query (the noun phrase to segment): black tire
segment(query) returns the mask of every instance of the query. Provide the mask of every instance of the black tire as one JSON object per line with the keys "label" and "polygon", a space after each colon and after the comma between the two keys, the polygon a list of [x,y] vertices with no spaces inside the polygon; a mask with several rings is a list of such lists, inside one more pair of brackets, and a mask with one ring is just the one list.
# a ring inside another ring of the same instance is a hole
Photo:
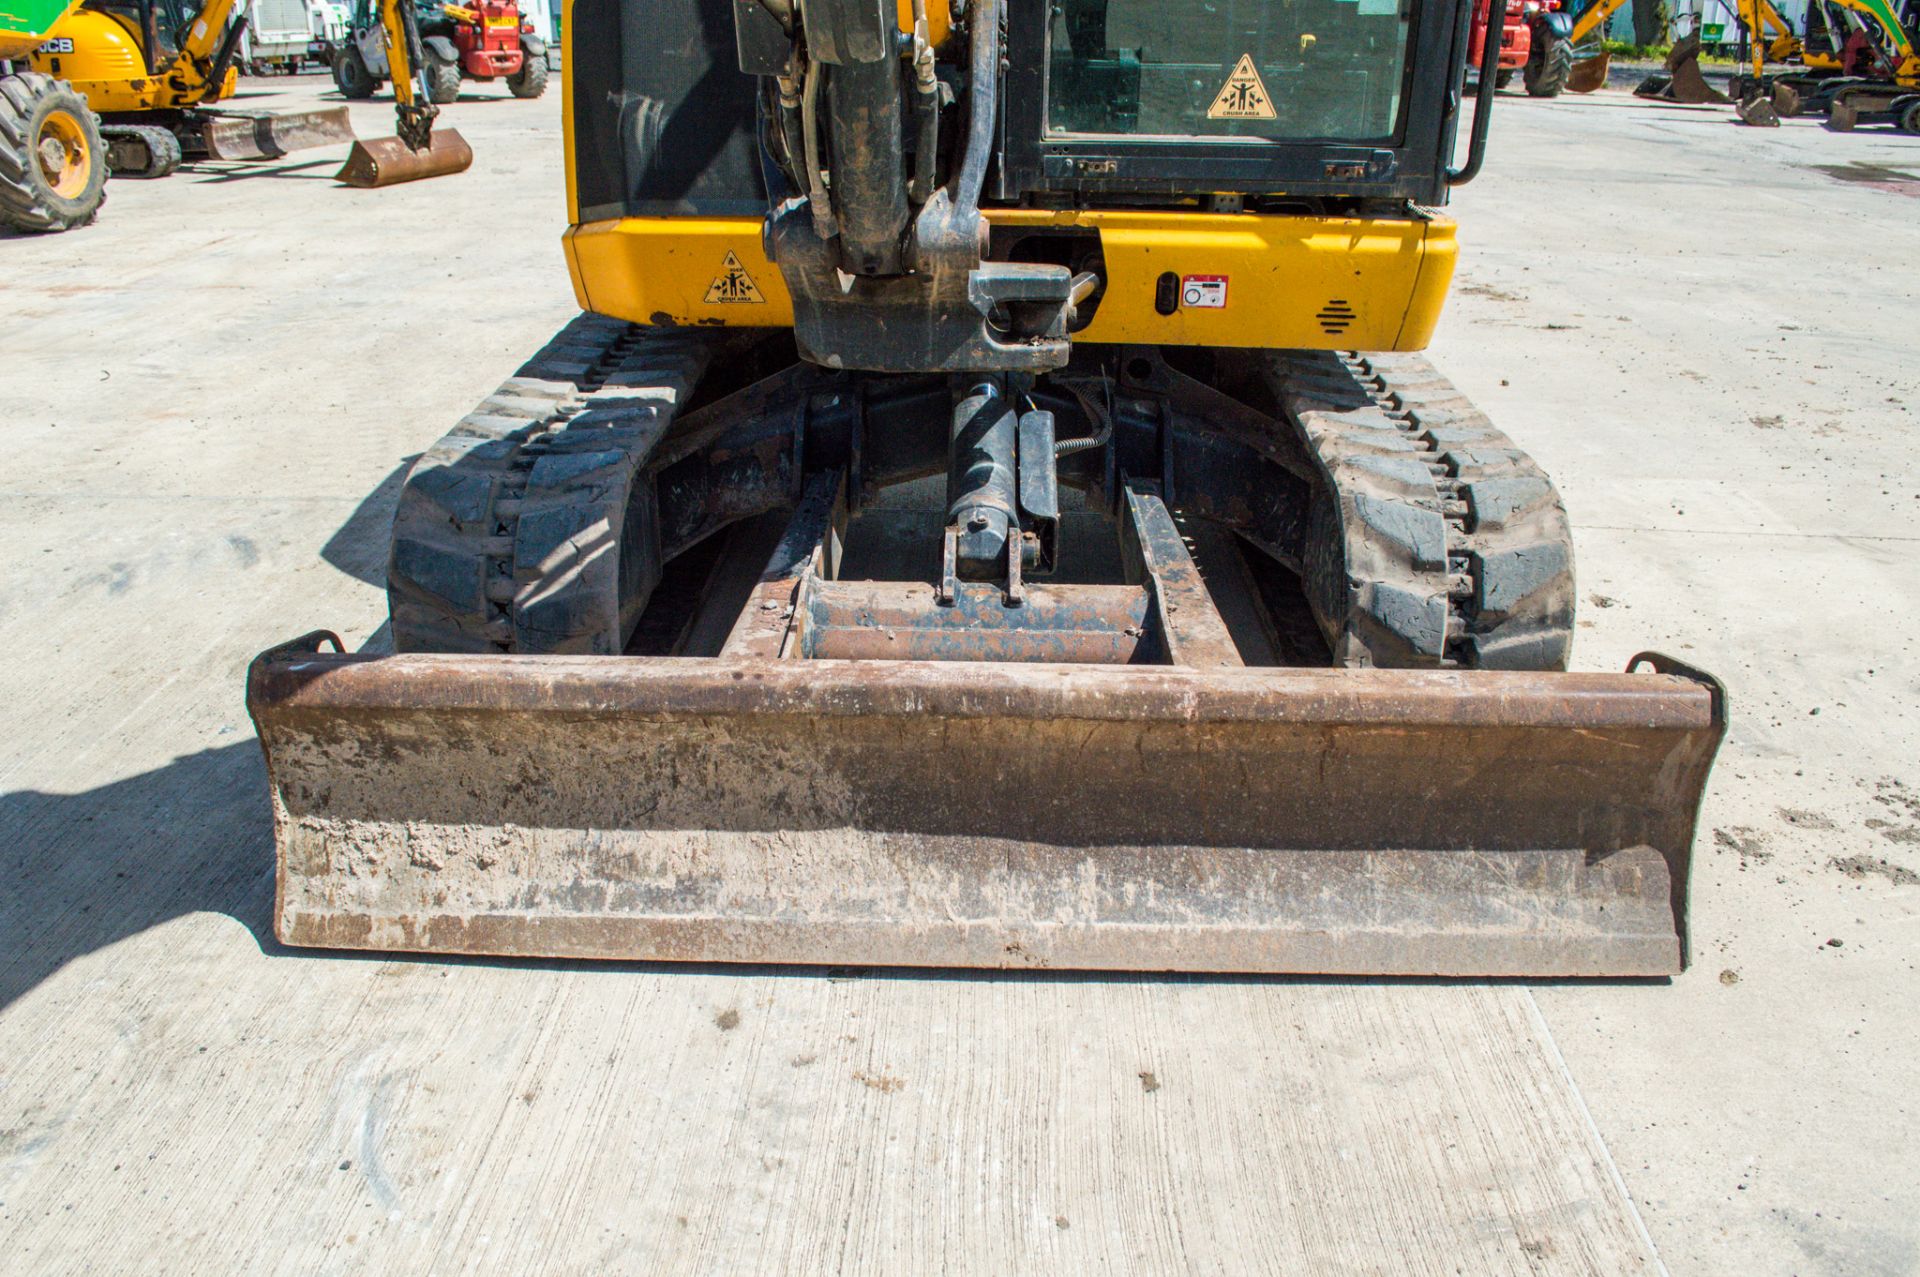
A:
{"label": "black tire", "polygon": [[371,99],[380,83],[368,69],[359,50],[350,42],[341,47],[333,63],[333,77],[337,87],[343,96],[351,100],[362,100]]}
{"label": "black tire", "polygon": [[0,223],[27,232],[59,232],[92,222],[104,200],[109,156],[96,118],[84,98],[68,84],[37,72],[0,76]]}
{"label": "black tire", "polygon": [[445,104],[455,102],[459,96],[462,77],[459,63],[443,60],[430,51],[425,54],[424,70],[427,83],[429,101],[435,104]]}
{"label": "black tire", "polygon": [[154,179],[165,177],[177,170],[183,158],[180,140],[170,129],[149,125],[109,125],[101,129],[107,143],[112,176],[117,178]]}
{"label": "black tire", "polygon": [[1573,52],[1571,44],[1564,39],[1554,36],[1546,39],[1536,38],[1523,73],[1523,80],[1526,91],[1530,96],[1550,98],[1559,96],[1565,89],[1573,64]]}
{"label": "black tire", "polygon": [[1920,134],[1920,96],[1896,104],[1896,118],[1899,129],[1907,134]]}
{"label": "black tire", "polygon": [[541,97],[547,88],[549,69],[544,54],[536,56],[523,47],[523,60],[521,70],[507,77],[507,85],[512,95],[517,98],[529,100]]}
{"label": "black tire", "polygon": [[1495,85],[1497,90],[1504,90],[1510,87],[1515,73],[1513,68],[1501,68],[1495,74]]}

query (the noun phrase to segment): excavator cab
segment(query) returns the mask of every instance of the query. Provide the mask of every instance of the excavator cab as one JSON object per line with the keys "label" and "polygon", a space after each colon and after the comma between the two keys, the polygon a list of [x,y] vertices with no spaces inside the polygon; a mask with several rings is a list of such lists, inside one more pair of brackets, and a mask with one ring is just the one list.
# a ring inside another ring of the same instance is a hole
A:
{"label": "excavator cab", "polygon": [[[1060,134],[1160,136],[1179,147],[1181,137],[1382,138],[1391,134],[1412,20],[1395,5],[1344,8],[1340,0],[1314,0],[1286,7],[1251,6],[1238,22],[1219,23],[1203,5],[1157,5],[1138,0],[1071,0],[1055,7],[1047,37],[1047,128]],[[1240,72],[1217,85],[1222,62]]]}
{"label": "excavator cab", "polygon": [[85,0],[82,9],[115,16],[139,37],[139,44],[149,75],[159,74],[178,57],[183,47],[183,37],[204,6],[185,0]]}
{"label": "excavator cab", "polygon": [[1209,5],[1131,0],[575,0],[565,20],[571,272],[584,313],[418,459],[398,496],[387,579],[393,649],[348,653],[324,631],[264,651],[247,679],[276,813],[278,935],[289,944],[506,955],[904,965],[1465,975],[1670,975],[1683,965],[1692,828],[1726,712],[1712,677],[1652,653],[1619,674],[1568,674],[1575,591],[1567,514],[1547,475],[1424,359],[1456,259],[1446,193],[1479,167],[1493,76],[1489,60],[1461,161],[1468,4],[1330,0]]}

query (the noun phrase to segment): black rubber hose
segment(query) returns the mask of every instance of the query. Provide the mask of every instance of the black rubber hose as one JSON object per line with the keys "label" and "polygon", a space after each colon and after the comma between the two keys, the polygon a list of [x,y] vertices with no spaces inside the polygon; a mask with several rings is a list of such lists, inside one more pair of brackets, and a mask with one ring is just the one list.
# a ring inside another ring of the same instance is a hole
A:
{"label": "black rubber hose", "polygon": [[997,111],[997,95],[1000,54],[999,31],[1000,0],[971,0],[968,20],[971,26],[968,131],[963,161],[950,194],[956,208],[977,209],[991,150]]}

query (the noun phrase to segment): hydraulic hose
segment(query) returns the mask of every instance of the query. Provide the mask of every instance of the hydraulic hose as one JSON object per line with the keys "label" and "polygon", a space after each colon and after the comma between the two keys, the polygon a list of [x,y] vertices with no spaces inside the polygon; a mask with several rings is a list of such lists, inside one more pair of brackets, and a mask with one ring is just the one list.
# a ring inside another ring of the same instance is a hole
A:
{"label": "hydraulic hose", "polygon": [[970,0],[968,21],[971,25],[968,130],[962,163],[949,194],[956,209],[977,209],[990,156],[996,118],[1000,44],[999,36],[1000,0]]}

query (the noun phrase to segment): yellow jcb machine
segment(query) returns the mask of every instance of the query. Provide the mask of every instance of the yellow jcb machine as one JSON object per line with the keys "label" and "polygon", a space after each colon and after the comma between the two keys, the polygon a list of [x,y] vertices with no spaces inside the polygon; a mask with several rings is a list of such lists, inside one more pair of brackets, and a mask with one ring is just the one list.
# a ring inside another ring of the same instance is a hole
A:
{"label": "yellow jcb machine", "polygon": [[[187,157],[244,160],[277,158],[295,150],[354,140],[346,107],[283,114],[219,106],[233,95],[242,22],[238,0],[38,0],[18,0],[13,13],[0,13],[0,224],[27,231],[60,231],[92,221],[104,199],[107,176],[164,178]],[[402,130],[422,142],[422,154],[381,142],[359,150],[340,179],[360,186],[464,169],[472,158],[456,135],[444,133],[438,147],[427,151],[423,91],[408,80],[396,83]],[[411,5],[388,0],[381,6],[393,40],[412,25]]]}
{"label": "yellow jcb machine", "polygon": [[1750,73],[1735,77],[1734,94],[1742,100],[1742,118],[1765,124],[1769,115],[1825,114],[1830,128],[1845,132],[1866,118],[1884,119],[1906,132],[1920,134],[1920,33],[1908,27],[1890,0],[1815,0],[1809,5],[1805,38],[1794,50],[1803,66],[1767,74],[1759,50],[1754,51]]}
{"label": "yellow jcb machine", "polygon": [[[1770,0],[1732,0],[1751,72],[1733,75],[1726,94],[1709,85],[1698,66],[1701,44],[1697,29],[1673,43],[1662,70],[1635,89],[1638,95],[1694,104],[1736,104],[1741,119],[1749,124],[1778,125],[1778,116],[1813,111],[1830,114],[1837,108],[1846,128],[1857,111],[1879,109],[1887,102],[1920,88],[1920,55],[1892,0],[1808,0],[1806,38],[1799,36]],[[1593,0],[1576,15],[1569,37],[1576,58],[1566,86],[1573,92],[1591,93],[1606,84],[1611,57],[1602,44],[1606,22],[1627,0]],[[1862,66],[1852,68],[1842,49],[1856,35],[1860,37]],[[1802,68],[1768,76],[1765,65],[1798,62]]]}
{"label": "yellow jcb machine", "polygon": [[1683,966],[1693,824],[1726,713],[1713,678],[1656,654],[1619,673],[1567,673],[1576,598],[1566,512],[1542,470],[1423,358],[1455,266],[1455,227],[1439,206],[1481,166],[1495,75],[1483,68],[1465,160],[1455,163],[1470,5],[1332,0],[968,0],[575,0],[566,19],[567,255],[583,313],[420,457],[399,494],[387,577],[392,643],[350,653],[320,631],[263,652],[246,689],[270,776],[278,858],[277,934],[291,945],[567,957],[1156,970],[1659,976]]}

